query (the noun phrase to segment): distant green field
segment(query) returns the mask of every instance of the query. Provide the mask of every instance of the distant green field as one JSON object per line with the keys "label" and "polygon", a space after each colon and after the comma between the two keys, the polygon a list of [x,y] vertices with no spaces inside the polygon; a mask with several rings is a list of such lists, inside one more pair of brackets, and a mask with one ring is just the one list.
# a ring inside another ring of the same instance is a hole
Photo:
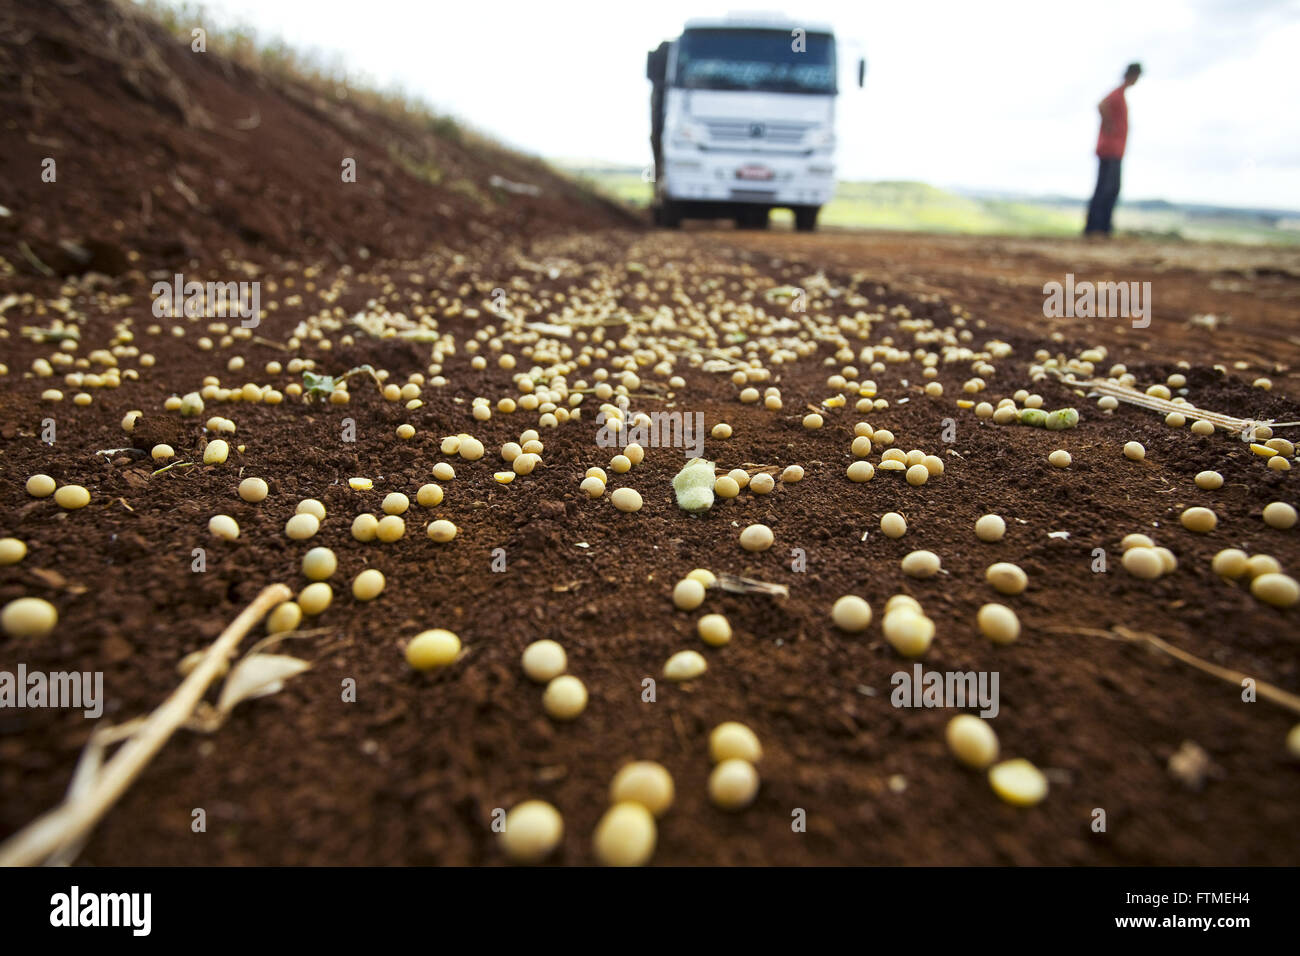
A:
{"label": "distant green field", "polygon": [[[887,229],[940,233],[1030,236],[1073,236],[1081,232],[1085,211],[1081,203],[1058,200],[1016,200],[965,196],[919,182],[839,182],[835,198],[822,210],[820,225],[842,228]],[[1210,215],[1173,204],[1142,204],[1127,206],[1121,201],[1115,217],[1118,231],[1198,240],[1255,243],[1300,244],[1300,222],[1292,221],[1285,228],[1249,211],[1222,210]],[[555,164],[615,200],[639,209],[649,205],[653,184],[643,181],[641,171],[631,168],[608,168],[559,162]],[[790,224],[793,216],[779,209],[772,215],[775,223]]]}

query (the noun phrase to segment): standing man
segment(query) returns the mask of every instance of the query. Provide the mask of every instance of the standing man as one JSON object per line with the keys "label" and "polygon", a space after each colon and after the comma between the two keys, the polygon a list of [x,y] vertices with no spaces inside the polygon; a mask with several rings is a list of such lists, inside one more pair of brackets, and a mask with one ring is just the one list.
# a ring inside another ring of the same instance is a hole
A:
{"label": "standing man", "polygon": [[1110,236],[1112,229],[1112,214],[1119,194],[1121,163],[1125,149],[1127,132],[1127,108],[1124,90],[1136,83],[1142,72],[1141,64],[1133,63],[1126,68],[1123,83],[1104,98],[1098,106],[1101,119],[1101,127],[1096,150],[1099,161],[1097,185],[1089,207],[1084,232],[1085,236]]}

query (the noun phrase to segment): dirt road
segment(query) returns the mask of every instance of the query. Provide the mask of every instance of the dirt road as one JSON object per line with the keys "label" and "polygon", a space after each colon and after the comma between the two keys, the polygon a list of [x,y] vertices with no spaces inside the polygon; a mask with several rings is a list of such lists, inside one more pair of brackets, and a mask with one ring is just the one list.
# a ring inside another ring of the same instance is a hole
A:
{"label": "dirt road", "polygon": [[[338,557],[334,604],[282,648],[314,665],[277,694],[243,704],[216,734],[179,733],[96,832],[80,859],[96,864],[502,863],[493,815],[527,798],[547,799],[563,813],[567,830],[554,862],[594,863],[590,840],[616,769],[628,759],[659,760],[676,778],[676,803],[660,821],[655,863],[1289,864],[1297,857],[1300,767],[1282,744],[1297,715],[1165,655],[1097,634],[1117,627],[1155,634],[1183,652],[1297,693],[1296,618],[1210,570],[1220,548],[1272,555],[1288,574],[1300,568],[1295,535],[1260,520],[1267,502],[1298,503],[1293,481],[1225,432],[1202,438],[1126,404],[1111,412],[1033,368],[1038,349],[1067,360],[1104,347],[1097,375],[1122,362],[1142,389],[1181,373],[1190,402],[1237,417],[1296,421],[1300,265],[1293,252],[1134,243],[1114,246],[904,236],[624,230],[458,246],[416,258],[336,264],[260,263],[264,319],[252,338],[233,338],[227,319],[154,319],[147,284],[127,277],[65,290],[37,279],[14,280],[0,404],[0,532],[26,541],[27,558],[0,571],[0,602],[38,595],[59,609],[53,635],[0,640],[0,668],[102,670],[108,721],[148,711],[178,683],[177,662],[206,643],[269,581],[305,586],[300,562],[308,546],[329,546]],[[899,592],[916,597],[937,631],[925,671],[998,673],[1001,755],[1026,758],[1045,773],[1051,791],[1037,807],[1011,807],[946,751],[944,729],[955,710],[893,705],[893,675],[913,669],[881,636],[883,603]],[[632,412],[678,411],[731,425],[731,438],[707,437],[702,454],[721,468],[802,466],[805,475],[689,515],[675,506],[670,482],[690,450],[656,446],[623,475],[597,440],[600,383],[628,385]],[[0,838],[61,798],[90,727],[78,712],[0,710]],[[1065,277],[1152,282],[1153,321],[1044,319],[1042,284]],[[763,742],[760,794],[745,811],[726,813],[708,801],[708,731],[726,719],[746,722]],[[116,362],[137,375],[110,389],[26,373],[59,347],[19,334],[60,317],[81,330],[76,356],[129,343]],[[519,663],[525,645],[542,637],[560,641],[591,699],[578,720],[552,721]],[[293,357],[333,376],[368,363],[399,385],[418,375],[416,409],[354,378],[347,405],[302,402]],[[938,455],[945,469],[917,488],[884,467],[886,445],[874,443],[870,482],[848,480],[856,423],[893,433],[893,447]],[[1081,414],[1077,429],[1055,432],[980,419],[958,400],[998,402],[1022,389]],[[675,610],[672,586],[695,567],[785,585],[788,597],[710,591],[698,612]],[[455,665],[430,675],[413,672],[402,657],[407,640],[433,626],[455,630],[465,649]],[[411,497],[405,536],[390,544],[356,541],[349,527],[395,490]],[[1176,555],[1177,568],[1152,582],[1121,569],[1121,538],[1143,532]],[[211,401],[197,419],[162,410],[166,398],[202,389],[208,375],[227,388],[255,385],[256,402]],[[977,632],[976,611],[991,600],[1013,607],[1023,627],[1018,642],[997,647]],[[73,512],[23,490],[33,472],[88,487],[92,504]],[[544,444],[538,468],[503,485],[501,448],[532,428]],[[589,467],[642,495],[643,509],[626,514],[578,489]],[[866,633],[845,634],[830,622],[832,602],[850,592],[868,600],[876,616]],[[582,416],[547,428],[524,396],[562,388]],[[304,498],[321,500],[328,515],[311,541],[290,541],[283,527]],[[201,465],[210,415],[237,423],[226,464]],[[1024,594],[1000,597],[984,580],[992,562],[1015,562],[1029,577]],[[680,685],[663,677],[665,660],[685,648],[705,655],[707,673]],[[726,647],[706,647],[694,631],[703,612],[725,613],[735,633]],[[915,548],[939,554],[944,572],[924,581],[904,576],[899,560]],[[354,601],[347,585],[366,566],[382,570],[388,586],[375,602]],[[748,367],[757,390],[779,389],[780,408],[745,402],[732,376]],[[456,469],[435,509],[413,503],[442,461]],[[442,453],[443,436],[472,433],[487,449],[475,462]],[[1199,504],[1217,512],[1217,528],[1204,536],[1179,526],[1181,511]],[[776,545],[758,554],[739,547],[739,531],[755,522],[771,527]],[[984,544],[972,529],[986,512],[1005,518],[1005,539]],[[264,477],[271,495],[254,505],[235,494],[243,477]],[[145,455],[163,441],[189,466],[163,471]],[[239,522],[237,541],[213,538],[207,522],[221,512]],[[430,541],[424,524],[441,517],[459,528],[450,544]],[[907,517],[906,536],[887,539],[878,522],[890,510]],[[1192,477],[1211,468],[1225,477],[1221,490],[1202,491]],[[806,313],[772,289],[806,289]],[[885,407],[856,411],[868,382]],[[985,361],[984,392],[962,391]],[[1046,460],[1059,447],[1074,457],[1066,470]],[[804,427],[809,404],[821,408],[822,428]],[[1128,461],[1120,449],[1135,439],[1146,460]],[[119,424],[130,410],[144,411],[130,435]],[[431,334],[404,338],[398,316]],[[41,441],[46,417],[58,424],[55,444]],[[474,418],[474,399],[488,399],[490,419]]]}

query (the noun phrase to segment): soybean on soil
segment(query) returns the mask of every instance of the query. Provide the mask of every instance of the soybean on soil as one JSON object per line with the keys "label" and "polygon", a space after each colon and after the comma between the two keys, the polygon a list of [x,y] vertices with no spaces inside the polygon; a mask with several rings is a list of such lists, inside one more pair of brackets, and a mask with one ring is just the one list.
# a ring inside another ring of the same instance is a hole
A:
{"label": "soybean on soil", "polygon": [[[29,543],[25,561],[0,570],[0,602],[41,595],[59,607],[60,623],[50,638],[0,640],[0,669],[103,670],[108,721],[148,712],[177,684],[176,662],[207,643],[269,581],[302,587],[301,553],[323,544],[339,555],[335,604],[309,626],[324,630],[285,647],[314,664],[277,694],[242,705],[217,734],[178,733],[96,831],[79,859],[90,864],[472,864],[504,862],[491,826],[494,811],[534,797],[554,803],[566,821],[557,863],[594,863],[590,840],[616,770],[628,759],[659,760],[676,779],[677,803],[659,822],[656,864],[1288,864],[1296,860],[1300,768],[1282,744],[1297,716],[1158,653],[1058,628],[1147,630],[1199,657],[1297,692],[1295,610],[1272,609],[1209,569],[1224,546],[1273,555],[1289,574],[1300,569],[1295,537],[1260,520],[1268,501],[1297,502],[1292,475],[1271,471],[1238,439],[1167,428],[1156,414],[1123,405],[1113,413],[1028,370],[1038,349],[1068,357],[1098,346],[1148,386],[1181,371],[1194,404],[1243,417],[1300,420],[1288,327],[1300,313],[1295,265],[1249,271],[1249,251],[1126,244],[1102,252],[992,240],[608,230],[344,267],[321,266],[314,278],[349,316],[379,301],[464,299],[478,318],[436,313],[461,347],[442,363],[446,386],[425,386],[415,412],[354,381],[348,405],[211,404],[197,422],[161,410],[166,397],[197,389],[206,375],[285,386],[297,377],[261,370],[300,354],[331,375],[367,363],[401,381],[429,364],[429,345],[337,330],[333,348],[284,349],[307,304],[266,313],[255,340],[201,351],[206,318],[151,334],[147,285],[128,276],[73,292],[86,320],[79,355],[108,344],[114,323],[125,319],[157,364],[83,408],[40,402],[41,390],[61,382],[22,375],[52,349],[17,334],[44,321],[11,307],[0,412],[0,531]],[[536,412],[470,417],[472,399],[519,395],[508,370],[473,368],[464,344],[489,322],[494,288],[554,302],[558,293],[601,315],[608,356],[636,347],[617,318],[659,305],[731,318],[752,305],[781,323],[762,333],[811,343],[807,358],[769,367],[784,407],[740,404],[730,377],[678,362],[681,388],[643,367],[632,411],[681,410],[733,426],[729,440],[706,439],[704,456],[722,466],[801,464],[806,477],[763,497],[744,492],[695,517],[674,506],[670,480],[686,460],[681,448],[658,448],[608,487],[636,487],[645,507],[628,515],[578,490],[587,467],[609,467],[588,395],[582,420],[543,431],[543,466],[502,486],[498,448],[536,424]],[[947,753],[942,732],[953,711],[892,707],[890,676],[912,667],[883,642],[878,624],[886,598],[911,593],[938,626],[925,670],[999,672],[1001,754],[1029,759],[1047,774],[1052,789],[1037,808],[1011,808]],[[1077,406],[1081,424],[1066,433],[991,424],[956,406],[971,363],[939,363],[943,397],[925,396],[920,363],[843,362],[809,329],[833,327],[847,296],[863,296],[882,317],[853,347],[916,348],[917,321],[1012,345],[977,401],[1035,391],[1049,408]],[[0,710],[0,837],[60,800],[91,726],[77,711]],[[1082,255],[1102,279],[1150,269],[1171,309],[1140,333],[1119,320],[1044,320],[1040,284],[1074,270]],[[360,544],[348,532],[353,515],[430,481],[442,437],[466,431],[485,442],[485,458],[456,465],[444,499],[391,544]],[[726,719],[746,722],[762,739],[761,792],[746,811],[726,814],[707,801],[707,732]],[[917,488],[881,470],[864,485],[846,480],[854,423],[864,420],[945,461],[945,474]],[[574,723],[551,722],[518,660],[526,644],[557,639],[591,698]],[[134,452],[96,453],[166,440],[184,461],[201,461],[202,421],[216,413],[237,421],[230,462],[164,472]],[[672,585],[697,566],[786,585],[789,598],[710,592],[697,613],[674,610]],[[891,404],[883,410],[823,409],[824,428],[806,431],[802,417],[834,393],[826,379],[851,363]],[[426,676],[405,666],[403,643],[433,626],[455,630],[467,651],[454,667]],[[1152,583],[1127,576],[1119,564],[1121,537],[1142,531],[1177,554],[1178,570]],[[25,495],[23,480],[38,471],[91,489],[92,505],[75,513]],[[998,648],[977,633],[975,614],[989,600],[1014,606],[1023,626],[1018,642]],[[329,516],[311,542],[289,542],[282,530],[298,499],[320,498]],[[865,634],[843,635],[829,620],[836,597],[861,595],[877,614]],[[1016,562],[1030,577],[1024,595],[1001,599],[983,580],[994,561]],[[662,679],[663,662],[682,648],[705,654],[708,673],[685,685]],[[1168,761],[1189,740],[1211,758],[1198,787],[1169,773]],[[947,573],[923,582],[903,577],[898,561],[918,547],[937,552]],[[389,585],[376,602],[353,602],[345,584],[366,566],[383,570]],[[736,636],[719,650],[697,639],[696,618],[723,612]],[[1220,521],[1210,536],[1183,530],[1177,516],[1191,505],[1212,506]],[[772,527],[776,545],[759,555],[739,548],[739,531],[757,521]],[[784,285],[810,289],[808,315],[791,313],[763,293]],[[1008,524],[1001,543],[979,542],[974,521],[992,511]],[[208,518],[230,513],[243,531],[234,543],[207,534]],[[269,482],[269,498],[252,506],[234,492],[249,474]],[[455,521],[458,537],[436,545],[422,531],[433,517]],[[266,264],[284,300],[303,267]],[[891,541],[878,528],[885,511],[907,516],[907,535]],[[1200,491],[1191,479],[1206,468],[1224,473],[1221,491]],[[1221,335],[1192,320],[1204,311],[1232,315]],[[53,299],[57,282],[19,281],[15,290]],[[130,436],[118,424],[132,408],[145,414]],[[1057,446],[1074,457],[1064,471],[1046,462]],[[1123,457],[1128,440],[1144,443],[1145,462]],[[44,418],[57,420],[57,442],[40,441]],[[206,549],[207,571],[191,571],[193,549]],[[206,810],[207,832],[192,832],[193,809]],[[371,477],[373,491],[353,492],[348,477]],[[343,441],[343,418],[355,421],[356,442]],[[1094,572],[1096,548],[1109,555],[1107,572]],[[409,442],[394,435],[402,421],[418,430]]]}

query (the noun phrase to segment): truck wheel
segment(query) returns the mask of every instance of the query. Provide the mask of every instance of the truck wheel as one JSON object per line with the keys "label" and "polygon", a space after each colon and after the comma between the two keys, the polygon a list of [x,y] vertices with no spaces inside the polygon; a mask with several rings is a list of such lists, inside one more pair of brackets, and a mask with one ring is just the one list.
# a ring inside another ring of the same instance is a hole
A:
{"label": "truck wheel", "polygon": [[819,206],[800,206],[794,208],[795,227],[798,232],[811,232],[815,230],[820,208]]}
{"label": "truck wheel", "polygon": [[664,200],[654,208],[655,224],[663,228],[672,229],[677,229],[681,226],[682,216],[681,210],[677,203],[670,200]]}

